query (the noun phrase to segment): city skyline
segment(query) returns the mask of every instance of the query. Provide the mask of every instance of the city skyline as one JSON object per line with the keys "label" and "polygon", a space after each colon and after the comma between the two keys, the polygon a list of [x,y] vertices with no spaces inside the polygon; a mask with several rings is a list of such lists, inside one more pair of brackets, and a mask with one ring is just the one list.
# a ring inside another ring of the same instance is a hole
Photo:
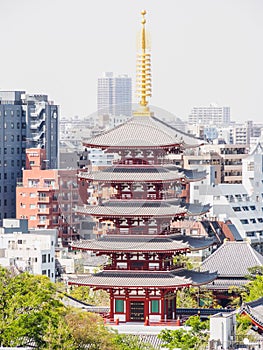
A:
{"label": "city skyline", "polygon": [[[102,0],[95,2],[80,0],[75,3],[60,0],[54,1],[33,1],[1,0],[0,27],[3,34],[2,42],[4,53],[1,58],[1,71],[0,90],[23,90],[48,94],[52,100],[61,105],[61,116],[88,116],[96,111],[97,103],[97,80],[103,71],[111,71],[117,74],[128,74],[135,82],[136,64],[136,34],[141,29],[138,25],[141,9],[147,9],[147,29],[150,33],[152,41],[152,60],[153,92],[150,104],[164,109],[185,120],[191,112],[192,107],[208,105],[212,102],[231,107],[231,119],[239,121],[252,120],[259,123],[262,119],[261,101],[263,74],[262,64],[263,52],[260,42],[263,25],[262,21],[263,3],[259,0],[232,0],[214,1],[204,0],[183,2],[167,0],[160,6],[157,1],[132,2],[116,0],[109,2]],[[135,98],[133,92],[133,101],[138,102]]]}

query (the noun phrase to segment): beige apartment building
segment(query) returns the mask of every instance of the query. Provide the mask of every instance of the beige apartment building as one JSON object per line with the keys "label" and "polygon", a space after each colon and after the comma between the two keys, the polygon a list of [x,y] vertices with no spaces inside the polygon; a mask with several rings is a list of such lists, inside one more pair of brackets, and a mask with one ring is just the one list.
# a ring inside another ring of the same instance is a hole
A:
{"label": "beige apartment building", "polygon": [[225,183],[242,183],[242,159],[246,157],[248,153],[248,146],[240,144],[232,145],[234,144],[206,144],[200,149],[188,151],[187,150],[183,158],[184,160],[184,167],[189,169],[193,169],[198,168],[207,169],[209,175],[212,165],[214,169],[214,184]]}

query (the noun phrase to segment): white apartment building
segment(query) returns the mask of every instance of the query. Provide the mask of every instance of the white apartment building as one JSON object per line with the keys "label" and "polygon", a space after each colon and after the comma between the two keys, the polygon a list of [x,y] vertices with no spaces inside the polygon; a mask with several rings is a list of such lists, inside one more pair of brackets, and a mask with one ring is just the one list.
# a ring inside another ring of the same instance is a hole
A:
{"label": "white apartment building", "polygon": [[251,151],[249,155],[243,159],[242,164],[242,182],[248,193],[250,197],[254,200],[258,210],[262,210],[263,206],[263,146],[259,141],[255,148]]}
{"label": "white apartment building", "polygon": [[226,221],[230,220],[235,226],[242,238],[248,240],[256,250],[262,253],[263,251],[263,211],[258,209],[254,200],[250,198],[245,188],[242,184],[225,184],[211,185],[196,183],[192,190],[191,197],[194,202],[209,203],[211,206],[210,212],[206,216],[210,218],[217,218],[221,221]]}
{"label": "white apartment building", "polygon": [[0,265],[4,267],[14,266],[21,271],[27,271],[35,275],[47,275],[53,283],[55,280],[55,246],[57,238],[57,230],[53,229],[37,230],[26,232],[22,232],[19,219],[4,219],[3,227],[0,230]]}
{"label": "white apartment building", "polygon": [[230,107],[228,106],[219,106],[215,104],[211,104],[208,106],[199,106],[193,107],[190,114],[188,118],[188,123],[191,124],[214,125],[218,126],[221,125],[229,125],[230,121]]}
{"label": "white apartment building", "polygon": [[111,72],[105,72],[102,77],[98,78],[97,98],[97,102],[98,114],[104,114],[118,116],[122,115],[125,116],[132,116],[132,79],[125,74],[116,76]]}

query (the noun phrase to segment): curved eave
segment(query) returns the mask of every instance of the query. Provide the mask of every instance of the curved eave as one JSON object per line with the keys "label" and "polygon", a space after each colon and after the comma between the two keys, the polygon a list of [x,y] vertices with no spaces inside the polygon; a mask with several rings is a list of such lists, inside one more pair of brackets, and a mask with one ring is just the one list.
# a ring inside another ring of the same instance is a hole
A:
{"label": "curved eave", "polygon": [[197,205],[189,203],[185,204],[187,211],[187,215],[190,216],[199,216],[203,215],[208,212],[211,208],[211,205],[208,204],[204,205]]}
{"label": "curved eave", "polygon": [[126,249],[116,248],[117,249],[111,248],[98,248],[100,247],[94,248],[87,248],[83,247],[71,246],[72,249],[75,250],[89,251],[96,252],[101,252],[102,254],[109,255],[113,252],[126,253],[135,253],[139,252],[144,253],[152,252],[153,253],[174,253],[179,252],[184,253],[190,252],[190,248],[176,248],[170,249],[172,248],[160,249],[145,249],[141,248],[136,250],[135,248]]}
{"label": "curved eave", "polygon": [[125,210],[120,211],[120,207],[113,207],[93,206],[89,205],[89,206],[79,208],[77,206],[76,213],[90,215],[95,217],[112,218],[124,217],[128,218],[133,217],[143,217],[147,218],[156,217],[163,217],[172,218],[178,216],[182,216],[186,214],[186,210],[178,206],[176,209],[175,207],[169,208],[164,208],[167,210],[158,211],[158,208],[142,208],[126,207]]}
{"label": "curved eave", "polygon": [[87,286],[102,289],[111,289],[109,288],[122,289],[127,288],[135,290],[138,289],[169,289],[174,290],[185,287],[191,287],[191,281],[187,280],[182,277],[173,276],[169,271],[165,272],[161,272],[130,271],[132,270],[122,272],[118,270],[113,270],[109,271],[104,271],[100,273],[86,277],[79,278],[75,280],[69,280],[68,283],[70,285]]}
{"label": "curved eave", "polygon": [[194,286],[199,286],[206,285],[213,282],[217,277],[217,272],[211,273],[208,271],[200,272],[191,270],[187,270],[183,269],[181,271],[177,272],[176,271],[177,276],[181,276],[185,278],[187,278],[191,280],[191,285]]}
{"label": "curved eave", "polygon": [[113,252],[126,253],[133,253],[137,252],[146,253],[150,252],[157,253],[161,253],[165,252],[169,253],[182,252],[189,252],[190,250],[189,246],[185,242],[168,239],[164,236],[148,237],[150,236],[134,236],[108,235],[110,236],[103,237],[97,240],[85,240],[78,242],[72,242],[71,247],[72,249],[83,250],[105,253],[109,254]]}
{"label": "curved eave", "polygon": [[215,242],[215,240],[204,237],[200,238],[201,237],[186,236],[188,235],[184,236],[178,235],[180,236],[174,236],[175,238],[182,242],[187,244],[189,247],[191,252],[192,251],[197,251],[205,249],[211,247]]}
{"label": "curved eave", "polygon": [[148,150],[159,149],[181,148],[183,147],[186,148],[190,148],[199,147],[199,145],[192,146],[187,147],[181,143],[175,142],[177,143],[175,143],[160,145],[117,145],[107,144],[109,145],[101,144],[96,144],[83,141],[82,143],[84,147],[91,148],[98,148],[111,151],[112,150],[119,150],[123,149],[127,150],[144,149]]}
{"label": "curved eave", "polygon": [[160,178],[149,177],[144,179],[139,177],[135,175],[132,177],[125,176],[125,179],[119,178],[118,176],[119,174],[108,173],[109,177],[108,178],[104,178],[100,174],[92,173],[88,173],[82,172],[78,174],[78,178],[82,180],[86,180],[91,182],[108,183],[112,184],[125,182],[126,183],[134,183],[138,182],[139,183],[143,182],[152,183],[174,183],[176,182],[184,184],[185,183],[196,182],[200,181],[205,178],[205,176],[197,178],[193,178],[183,177],[178,174],[178,175],[175,174],[169,178],[165,178],[165,179],[158,177]]}

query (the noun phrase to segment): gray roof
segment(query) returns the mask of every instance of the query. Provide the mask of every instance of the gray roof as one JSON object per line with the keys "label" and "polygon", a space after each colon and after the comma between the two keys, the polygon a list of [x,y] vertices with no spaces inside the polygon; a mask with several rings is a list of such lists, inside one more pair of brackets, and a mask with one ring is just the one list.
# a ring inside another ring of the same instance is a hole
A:
{"label": "gray roof", "polygon": [[206,177],[206,172],[204,171],[187,170],[170,165],[171,166],[136,165],[132,166],[122,165],[115,165],[114,167],[110,167],[101,171],[91,172],[92,173],[84,172],[80,172],[77,177],[81,178],[86,179],[94,181],[113,182],[174,182],[174,181],[182,178],[186,180],[194,181],[198,181]]}
{"label": "gray roof", "polygon": [[110,251],[127,252],[137,251],[142,252],[146,251],[162,252],[162,251],[169,252],[193,250],[198,250],[203,249],[213,244],[213,240],[203,238],[186,236],[176,236],[172,235],[166,236],[158,235],[160,236],[151,236],[127,235],[123,236],[119,235],[108,235],[99,238],[99,239],[76,241],[72,242],[71,247],[75,249],[87,250],[91,251],[110,252]]}
{"label": "gray roof", "polygon": [[187,203],[182,206],[181,207],[180,202],[172,200],[120,200],[112,200],[106,201],[99,205],[88,205],[76,208],[76,211],[81,214],[91,215],[97,217],[166,217],[173,217],[177,215],[181,215],[185,214],[192,215],[200,215],[207,212],[210,208],[210,205],[192,204]]}
{"label": "gray roof", "polygon": [[80,277],[76,279],[69,279],[68,284],[85,285],[93,287],[108,288],[106,287],[125,288],[129,287],[132,288],[159,288],[163,287],[171,289],[175,289],[176,287],[180,287],[194,285],[202,285],[210,282],[216,278],[216,274],[210,274],[206,272],[202,273],[194,272],[182,269],[183,270],[165,271],[151,271],[113,270],[106,270],[91,276],[84,277]]}
{"label": "gray roof", "polygon": [[206,285],[206,288],[210,290],[223,290],[225,291],[229,290],[230,287],[241,287],[247,284],[248,282],[248,280],[244,278],[236,278],[230,277],[232,278],[218,278],[216,279],[212,282]]}
{"label": "gray roof", "polygon": [[174,145],[179,145],[183,147],[197,147],[204,143],[204,141],[195,137],[185,133],[154,117],[142,117],[136,116],[121,124],[113,129],[104,132],[87,140],[84,140],[83,144],[88,147],[117,149],[124,148],[126,149],[131,148],[150,148],[171,147]]}
{"label": "gray roof", "polygon": [[226,241],[223,245],[218,248],[214,253],[204,260],[201,266],[201,270],[208,270],[211,272],[217,271],[219,277],[243,277],[249,273],[248,268],[256,266],[263,266],[263,256],[253,249],[249,243],[244,241],[240,242],[234,242]]}
{"label": "gray roof", "polygon": [[227,224],[227,225],[235,240],[236,241],[243,241],[243,239],[240,234],[235,225],[233,224]]}
{"label": "gray roof", "polygon": [[245,313],[252,319],[252,323],[256,324],[256,325],[260,326],[261,329],[263,329],[263,297],[251,302],[243,303],[240,309],[240,313],[244,312]]}

